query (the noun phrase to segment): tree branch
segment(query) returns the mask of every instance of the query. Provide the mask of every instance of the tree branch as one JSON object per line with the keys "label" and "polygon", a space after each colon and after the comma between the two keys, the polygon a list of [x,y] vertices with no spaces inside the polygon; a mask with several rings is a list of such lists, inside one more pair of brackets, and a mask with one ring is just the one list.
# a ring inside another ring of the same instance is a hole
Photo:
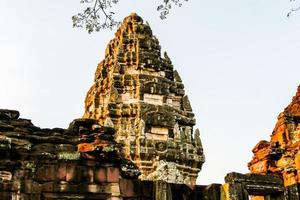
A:
{"label": "tree branch", "polygon": [[[92,6],[87,6],[83,12],[73,16],[72,19],[73,23],[73,27],[80,28],[84,28],[90,33],[104,29],[110,28],[111,30],[115,26],[119,25],[120,23],[119,21],[115,21],[113,17],[115,13],[107,10],[113,7],[113,5],[118,3],[119,0],[80,0],[80,3],[90,5]],[[182,5],[182,1],[189,1],[187,0],[162,0],[163,2],[156,8],[160,13],[160,18],[165,19],[169,13],[171,8],[175,5],[181,7]],[[101,16],[99,11],[101,10]]]}
{"label": "tree branch", "polygon": [[[287,17],[290,17],[292,13],[296,12],[296,11],[300,10],[300,5],[295,6],[297,7],[293,7],[293,5],[287,15]],[[291,4],[293,2],[299,1],[297,0],[290,0]]]}

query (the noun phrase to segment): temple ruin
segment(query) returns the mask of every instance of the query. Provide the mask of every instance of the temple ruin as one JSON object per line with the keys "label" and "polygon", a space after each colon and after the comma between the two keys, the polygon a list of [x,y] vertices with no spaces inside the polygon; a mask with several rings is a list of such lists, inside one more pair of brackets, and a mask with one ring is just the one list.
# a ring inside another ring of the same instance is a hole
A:
{"label": "temple ruin", "polygon": [[106,49],[105,58],[98,66],[95,75],[94,83],[88,92],[85,102],[85,113],[83,117],[98,120],[100,124],[114,127],[116,131],[115,138],[117,142],[124,144],[123,149],[124,156],[134,162],[141,172],[140,179],[145,180],[163,180],[172,183],[181,183],[194,185],[198,174],[204,161],[204,157],[201,142],[199,135],[199,130],[195,130],[196,134],[193,136],[195,120],[189,100],[184,90],[184,86],[178,73],[174,68],[171,61],[166,52],[161,58],[161,48],[149,25],[145,24],[139,16],[132,14],[124,19],[123,23],[115,34],[115,38],[111,40]]}
{"label": "temple ruin", "polygon": [[158,40],[152,33],[150,26],[134,13],[125,18],[106,50],[104,60],[97,66],[94,82],[86,96],[84,114],[82,118],[73,120],[67,128],[40,128],[31,123],[31,120],[20,118],[20,113],[14,110],[0,109],[0,200],[106,200],[197,200],[300,200],[300,86],[290,105],[280,114],[270,141],[260,141],[253,149],[254,156],[248,165],[251,173],[243,174],[232,172],[227,174],[222,184],[196,185],[197,177],[205,160],[199,130],[194,128],[196,122],[188,97],[185,93],[183,84],[178,72],[174,70],[171,60],[165,52],[162,57]]}
{"label": "temple ruin", "polygon": [[[277,174],[282,177],[284,186],[288,188],[292,191],[299,191],[300,177],[300,108],[300,86],[299,86],[296,94],[293,98],[291,103],[285,108],[283,112],[278,115],[278,120],[272,133],[270,142],[266,141],[261,141],[253,148],[254,157],[248,165],[251,173],[267,174],[269,173],[273,174]],[[298,196],[299,199],[299,193]]]}

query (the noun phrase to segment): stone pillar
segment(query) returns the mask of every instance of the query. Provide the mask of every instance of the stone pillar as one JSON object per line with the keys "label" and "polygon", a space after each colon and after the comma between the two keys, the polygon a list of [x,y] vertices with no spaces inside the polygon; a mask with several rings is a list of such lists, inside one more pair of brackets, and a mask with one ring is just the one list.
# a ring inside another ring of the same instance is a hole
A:
{"label": "stone pillar", "polygon": [[222,186],[221,195],[221,200],[248,200],[248,196],[247,192],[243,189],[242,184],[238,183],[233,184],[227,183]]}
{"label": "stone pillar", "polygon": [[300,195],[299,191],[300,187],[300,185],[299,183],[297,187],[297,184],[293,184],[295,185],[288,186],[286,189],[288,198],[288,200],[298,200],[300,199]]}
{"label": "stone pillar", "polygon": [[172,200],[172,192],[170,186],[167,182],[160,181],[156,181],[154,184],[155,190],[155,200]]}

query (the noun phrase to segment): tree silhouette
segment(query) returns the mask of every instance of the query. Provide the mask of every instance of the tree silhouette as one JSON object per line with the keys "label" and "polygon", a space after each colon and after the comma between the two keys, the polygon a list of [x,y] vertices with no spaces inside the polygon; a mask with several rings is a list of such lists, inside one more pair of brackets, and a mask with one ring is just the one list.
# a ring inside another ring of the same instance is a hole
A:
{"label": "tree silhouette", "polygon": [[[72,17],[73,27],[81,28],[85,28],[89,33],[96,31],[98,32],[102,29],[107,29],[107,28],[111,29],[121,23],[114,19],[114,12],[110,11],[113,7],[113,6],[119,2],[119,0],[80,0],[80,3],[88,5],[83,12],[77,14]],[[159,0],[163,2],[158,5],[157,10],[160,14],[160,19],[165,19],[173,6],[177,6],[181,7],[183,1],[189,1],[187,0]]]}
{"label": "tree silhouette", "polygon": [[287,14],[287,17],[290,17],[292,13],[296,12],[296,11],[300,10],[300,6],[299,3],[300,1],[298,0],[289,0],[291,4],[291,6],[290,10]]}

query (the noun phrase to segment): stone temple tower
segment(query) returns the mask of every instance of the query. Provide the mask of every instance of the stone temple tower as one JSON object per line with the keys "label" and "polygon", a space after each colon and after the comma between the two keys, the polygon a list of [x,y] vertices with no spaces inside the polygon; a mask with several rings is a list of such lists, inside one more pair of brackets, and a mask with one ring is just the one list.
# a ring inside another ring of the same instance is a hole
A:
{"label": "stone temple tower", "polygon": [[254,147],[253,151],[254,155],[251,161],[248,165],[249,168],[252,173],[274,173],[278,174],[283,178],[284,186],[292,188],[293,187],[297,187],[297,184],[300,184],[300,87],[299,85],[297,91],[291,102],[278,116],[278,120],[272,133],[270,141],[261,141]]}
{"label": "stone temple tower", "polygon": [[205,160],[201,143],[199,130],[194,130],[195,120],[188,97],[185,93],[182,81],[177,71],[173,69],[172,62],[166,53],[161,57],[161,49],[157,38],[153,36],[151,28],[143,22],[142,18],[134,13],[125,18],[122,24],[115,34],[115,38],[110,41],[106,49],[104,60],[98,64],[93,85],[88,92],[86,97],[84,118],[97,119],[102,125],[114,127],[116,131],[115,140],[123,145],[123,155],[134,162],[141,172],[140,178],[144,180],[163,180],[169,182],[194,185],[198,174]]}

